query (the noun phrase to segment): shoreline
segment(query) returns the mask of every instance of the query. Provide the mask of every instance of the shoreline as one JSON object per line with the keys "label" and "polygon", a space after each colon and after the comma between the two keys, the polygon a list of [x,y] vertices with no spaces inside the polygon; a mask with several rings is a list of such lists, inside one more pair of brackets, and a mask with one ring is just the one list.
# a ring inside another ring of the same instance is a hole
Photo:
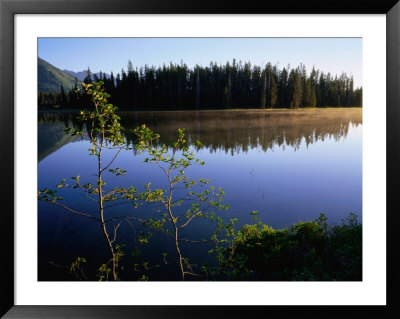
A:
{"label": "shoreline", "polygon": [[[362,110],[363,107],[353,106],[355,107],[314,107],[294,108],[296,109],[288,108],[272,108],[268,109],[252,108],[242,108],[220,109],[197,109],[193,108],[187,109],[159,109],[161,108],[153,109],[129,109],[125,108],[123,109],[118,109],[118,113],[149,112],[188,112],[192,111],[201,112],[217,112],[238,111],[242,111],[261,112],[259,113],[268,112],[291,111],[331,110],[354,110],[358,109]],[[38,112],[47,113],[59,112],[78,113],[82,110],[80,109],[70,109],[66,108],[64,109],[44,108],[38,108]]]}

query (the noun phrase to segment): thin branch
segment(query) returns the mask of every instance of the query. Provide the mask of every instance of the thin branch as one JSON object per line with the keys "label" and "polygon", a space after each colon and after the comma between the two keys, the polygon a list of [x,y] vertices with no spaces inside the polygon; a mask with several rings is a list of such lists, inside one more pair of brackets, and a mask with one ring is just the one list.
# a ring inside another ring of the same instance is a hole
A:
{"label": "thin branch", "polygon": [[76,211],[72,209],[65,205],[58,203],[54,202],[56,203],[51,203],[53,204],[61,207],[72,213],[72,214],[81,216],[85,217],[98,221],[100,221],[101,220],[97,218],[88,214]]}
{"label": "thin branch", "polygon": [[120,202],[122,203],[117,203],[110,205],[106,206],[105,205],[103,209],[105,209],[120,205],[125,204],[131,204],[131,202]]}
{"label": "thin branch", "polygon": [[186,239],[184,238],[180,238],[179,241],[189,242],[192,243],[201,243],[212,242],[208,240],[203,241],[193,240]]}
{"label": "thin branch", "polygon": [[[191,201],[198,201],[198,199],[196,198],[190,198],[188,197],[193,195],[187,194],[185,198],[181,198],[171,202],[171,204],[175,204],[179,202],[180,201],[186,201],[184,202]],[[181,189],[176,187],[175,187],[174,186],[174,190]],[[182,190],[184,187],[181,188]]]}
{"label": "thin branch", "polygon": [[121,193],[120,192],[115,190],[111,190],[111,191],[104,195],[104,197],[107,197],[113,195],[117,193]]}
{"label": "thin branch", "polygon": [[143,223],[143,222],[147,221],[136,217],[128,216],[116,216],[118,217],[113,217],[108,219],[103,222],[106,223],[107,223],[114,220],[121,219],[130,219],[138,221]]}
{"label": "thin branch", "polygon": [[134,240],[136,243],[136,236],[137,234],[135,229],[133,225],[129,220],[130,219],[125,218],[124,219],[129,225],[132,230],[132,231],[134,235]]}
{"label": "thin branch", "polygon": [[201,211],[191,216],[183,225],[179,226],[180,230],[181,229],[185,227],[196,217],[200,214],[201,214]]}
{"label": "thin branch", "polygon": [[184,274],[190,275],[198,277],[206,277],[206,275],[197,274],[190,272],[185,271]]}
{"label": "thin branch", "polygon": [[[48,262],[48,263],[53,266],[64,269],[69,270],[69,274],[70,273],[74,272],[73,273],[77,279],[82,280],[78,275],[75,269],[71,269],[70,267],[59,265],[51,261]],[[84,270],[80,267],[77,268],[80,270],[81,275],[84,280],[87,280],[87,278],[83,271]]]}
{"label": "thin branch", "polygon": [[116,241],[117,231],[120,226],[122,222],[120,222],[115,226],[114,224],[114,232],[113,239],[109,242],[111,242],[111,244],[115,242]]}
{"label": "thin branch", "polygon": [[48,261],[49,264],[53,266],[65,269],[69,269],[69,267],[65,266],[59,265],[51,261]]}
{"label": "thin branch", "polygon": [[114,161],[120,152],[121,152],[122,148],[121,146],[118,151],[114,156],[113,158],[108,165],[101,170],[101,172],[105,171]]}
{"label": "thin branch", "polygon": [[89,196],[89,188],[86,189],[82,187],[83,186],[79,183],[76,183],[77,187],[83,191],[84,192],[85,192],[87,198],[97,203],[98,203],[98,199],[97,201],[96,199]]}
{"label": "thin branch", "polygon": [[206,211],[212,206],[210,205],[204,209],[203,210],[198,212],[190,217],[183,225],[179,226],[180,230],[181,229],[187,226],[193,219],[199,215],[200,215],[204,212],[202,211]]}

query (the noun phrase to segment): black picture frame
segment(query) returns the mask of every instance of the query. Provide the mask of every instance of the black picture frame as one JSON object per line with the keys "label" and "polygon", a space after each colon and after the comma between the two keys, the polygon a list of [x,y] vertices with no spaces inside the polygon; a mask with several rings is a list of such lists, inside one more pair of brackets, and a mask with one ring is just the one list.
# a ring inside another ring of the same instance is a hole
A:
{"label": "black picture frame", "polygon": [[[399,207],[397,182],[399,178],[398,164],[400,159],[398,138],[400,134],[400,4],[397,0],[350,0],[268,1],[260,2],[249,0],[240,2],[230,1],[207,0],[194,2],[181,0],[136,0],[132,1],[122,0],[0,0],[0,130],[2,138],[0,140],[0,179],[1,183],[0,234],[1,251],[0,274],[0,315],[6,318],[170,318],[203,318],[207,317],[224,318],[238,318],[254,316],[309,318],[323,316],[329,318],[353,318],[357,316],[371,316],[375,318],[400,318],[400,296],[398,292],[400,269],[397,247],[400,233],[397,229],[399,222],[398,212]],[[149,14],[229,14],[233,13],[258,14],[303,14],[386,14],[387,22],[386,36],[387,50],[387,142],[387,200],[386,204],[387,234],[387,306],[16,306],[14,302],[15,289],[14,284],[14,168],[14,20],[14,14],[59,14],[69,14]]]}

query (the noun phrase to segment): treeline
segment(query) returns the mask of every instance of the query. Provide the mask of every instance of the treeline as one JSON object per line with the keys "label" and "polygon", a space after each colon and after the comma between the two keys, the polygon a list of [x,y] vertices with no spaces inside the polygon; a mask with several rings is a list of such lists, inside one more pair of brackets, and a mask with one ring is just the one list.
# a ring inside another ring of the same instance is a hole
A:
{"label": "treeline", "polygon": [[[93,75],[88,67],[85,83],[102,80],[106,91],[111,94],[110,102],[120,108],[139,109],[188,109],[192,108],[203,109],[238,108],[290,108],[313,107],[341,107],[362,106],[362,88],[354,88],[354,80],[344,72],[339,76],[326,73],[314,68],[308,74],[303,64],[295,68],[285,67],[280,70],[277,65],[268,64],[263,68],[246,63],[238,62],[234,60],[223,65],[212,62],[206,67],[196,65],[192,70],[185,63],[165,65],[159,68],[146,66],[135,70],[130,60],[126,72],[123,68],[115,77],[111,71],[111,77],[107,78],[105,74]],[[63,87],[58,94],[44,93],[39,93],[39,107],[45,107],[57,105],[61,107],[76,108],[83,108],[88,101],[83,100],[75,91],[76,87],[66,93]]]}

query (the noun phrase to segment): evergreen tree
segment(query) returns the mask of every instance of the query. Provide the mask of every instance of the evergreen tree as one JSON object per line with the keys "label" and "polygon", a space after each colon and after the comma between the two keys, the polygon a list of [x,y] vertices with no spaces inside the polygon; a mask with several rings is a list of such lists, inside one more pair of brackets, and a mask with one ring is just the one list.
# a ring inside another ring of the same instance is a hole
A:
{"label": "evergreen tree", "polygon": [[298,70],[294,71],[295,70],[292,70],[289,76],[289,80],[290,96],[291,97],[290,104],[290,108],[296,108],[301,106],[302,98],[302,93],[301,78],[299,73]]}
{"label": "evergreen tree", "polygon": [[85,77],[83,82],[87,84],[89,84],[93,82],[92,79],[92,73],[89,67],[88,66],[86,77]]}
{"label": "evergreen tree", "polygon": [[362,106],[362,88],[358,88],[354,91],[353,98],[353,102],[354,106]]}
{"label": "evergreen tree", "polygon": [[307,81],[306,79],[304,91],[303,104],[304,107],[315,107],[316,105],[316,97],[314,87],[313,89],[311,81],[309,78]]}
{"label": "evergreen tree", "polygon": [[263,110],[264,109],[266,108],[267,100],[266,88],[267,84],[266,71],[264,71],[262,77],[261,89],[260,106]]}
{"label": "evergreen tree", "polygon": [[271,77],[270,92],[269,105],[272,109],[273,108],[277,105],[278,99],[278,88],[276,83],[274,77]]}
{"label": "evergreen tree", "polygon": [[196,107],[199,108],[200,104],[200,77],[199,68],[197,68],[196,75]]}

